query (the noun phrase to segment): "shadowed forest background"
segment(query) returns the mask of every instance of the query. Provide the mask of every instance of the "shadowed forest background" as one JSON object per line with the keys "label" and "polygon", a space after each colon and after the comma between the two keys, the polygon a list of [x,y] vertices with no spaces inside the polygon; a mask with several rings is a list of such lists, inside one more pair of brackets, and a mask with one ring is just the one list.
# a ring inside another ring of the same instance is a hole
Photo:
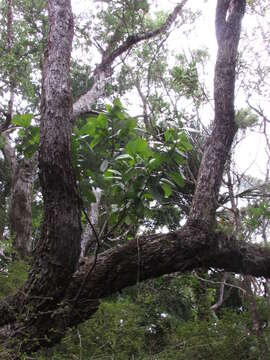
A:
{"label": "shadowed forest background", "polygon": [[[0,4],[0,306],[0,359],[124,359],[193,359],[212,360],[268,359],[270,350],[269,316],[270,307],[269,190],[270,149],[269,134],[269,52],[270,30],[268,1],[223,0],[211,1],[216,9],[215,24],[218,50],[216,60],[205,46],[195,47],[190,39],[206,8],[205,1],[195,9],[191,1],[181,1],[169,12],[159,9],[158,2],[142,0],[91,1],[91,10],[72,13],[70,0],[2,0]],[[243,157],[243,149],[252,154],[249,164]]]}

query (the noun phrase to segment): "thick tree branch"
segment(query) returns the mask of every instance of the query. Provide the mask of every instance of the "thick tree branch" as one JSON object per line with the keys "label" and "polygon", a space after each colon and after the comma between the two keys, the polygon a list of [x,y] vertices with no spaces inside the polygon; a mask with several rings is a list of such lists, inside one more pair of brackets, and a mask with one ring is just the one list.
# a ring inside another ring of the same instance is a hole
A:
{"label": "thick tree branch", "polygon": [[175,7],[173,11],[168,17],[166,21],[162,26],[155,30],[140,34],[131,35],[127,37],[126,41],[113,51],[105,51],[105,53],[102,60],[102,64],[100,64],[100,67],[106,68],[111,65],[114,60],[125,52],[133,46],[144,40],[148,40],[162,34],[166,33],[181,12],[184,6],[188,0],[183,0],[180,4]]}
{"label": "thick tree branch", "polygon": [[[139,281],[169,273],[190,271],[199,268],[216,268],[223,269],[228,272],[235,272],[257,276],[263,276],[268,278],[270,274],[270,250],[260,246],[238,241],[234,238],[214,231],[210,232],[206,232],[201,228],[197,227],[185,226],[179,231],[168,234],[164,234],[142,237],[134,240],[119,248],[109,250],[99,255],[96,263],[95,270],[91,276],[82,294],[89,298],[97,298],[104,297],[127,286],[136,284],[139,276]],[[72,293],[76,287],[76,283],[81,284],[81,278],[88,267],[92,265],[93,259],[90,259],[88,264],[86,264],[74,275],[72,285],[68,291]],[[140,256],[138,259],[138,250],[139,249]]]}
{"label": "thick tree branch", "polygon": [[[36,329],[35,335],[43,340],[41,344],[25,343],[25,350],[30,351],[43,345],[50,346],[59,341],[68,326],[73,326],[87,319],[98,309],[98,299],[105,297],[128,286],[133,285],[140,281],[170,273],[191,271],[200,268],[214,268],[223,269],[228,272],[234,272],[256,276],[270,277],[270,249],[238,241],[234,238],[214,231],[207,232],[202,228],[186,226],[180,230],[172,233],[141,237],[133,240],[122,246],[106,251],[99,255],[97,259],[91,258],[75,273],[67,290],[65,299],[56,311],[46,312],[47,320]],[[11,320],[17,304],[11,303],[13,307],[13,312],[7,306],[2,305],[2,309],[11,313],[10,317],[0,318],[0,326]],[[81,286],[86,274],[94,263],[94,268],[81,290]],[[77,305],[73,307],[73,302],[79,290],[80,298],[75,300]],[[10,335],[11,336],[18,336],[18,330]],[[50,335],[49,328],[54,328]]]}
{"label": "thick tree branch", "polygon": [[168,17],[165,23],[161,26],[158,29],[141,34],[136,34],[128,37],[119,47],[112,51],[112,44],[109,43],[107,48],[104,52],[101,63],[98,65],[94,71],[93,82],[93,86],[87,93],[83,95],[74,103],[73,108],[73,116],[72,114],[73,121],[79,116],[90,111],[93,105],[97,99],[103,95],[105,86],[107,79],[108,75],[111,71],[111,66],[116,58],[124,53],[135,45],[144,40],[148,40],[166,32],[171,27],[173,23],[181,12],[184,6],[188,0],[184,0],[175,7],[173,11]]}

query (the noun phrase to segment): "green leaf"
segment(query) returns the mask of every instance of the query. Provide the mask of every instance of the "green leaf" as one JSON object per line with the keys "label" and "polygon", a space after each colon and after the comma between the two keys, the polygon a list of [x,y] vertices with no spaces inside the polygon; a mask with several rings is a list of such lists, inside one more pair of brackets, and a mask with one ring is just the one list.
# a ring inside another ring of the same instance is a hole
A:
{"label": "green leaf", "polygon": [[128,143],[126,146],[126,151],[129,155],[133,156],[140,155],[142,158],[147,159],[153,155],[153,151],[149,148],[146,140],[145,139],[139,138],[140,139],[133,140],[128,142]]}
{"label": "green leaf", "polygon": [[83,199],[86,199],[88,203],[94,203],[96,202],[96,198],[93,192],[92,193],[92,188],[87,179],[82,179],[82,181],[80,181],[80,191],[83,197]]}
{"label": "green leaf", "polygon": [[99,114],[96,120],[96,123],[97,127],[101,128],[102,129],[106,129],[108,125],[108,120],[106,115],[104,114]]}
{"label": "green leaf", "polygon": [[119,171],[112,169],[107,169],[104,173],[104,179],[106,180],[110,180],[114,179],[116,180],[120,180],[122,179],[122,175]]}
{"label": "green leaf", "polygon": [[96,135],[90,143],[90,146],[92,150],[101,140],[101,136],[97,135],[97,137]]}
{"label": "green leaf", "polygon": [[121,176],[121,172],[118,171],[113,169],[109,169],[105,172],[107,173],[111,173]]}
{"label": "green leaf", "polygon": [[183,187],[185,183],[184,184],[184,180],[180,173],[176,172],[171,172],[173,173],[169,173],[168,175],[174,182],[174,183],[180,187]]}
{"label": "green leaf", "polygon": [[39,145],[40,137],[40,131],[39,127],[35,126],[34,126],[30,128],[30,133],[31,139],[29,141],[30,144],[35,145]]}
{"label": "green leaf", "polygon": [[12,120],[12,124],[18,126],[25,128],[28,128],[30,126],[32,118],[33,118],[33,114],[28,114],[18,115],[18,114],[14,116]]}
{"label": "green leaf", "polygon": [[118,107],[120,109],[124,108],[123,107],[121,102],[119,98],[115,98],[113,102],[114,107]]}
{"label": "green leaf", "polygon": [[164,200],[163,190],[162,189],[158,179],[151,177],[153,178],[150,178],[148,183],[149,187],[149,191],[150,193],[153,197],[156,200],[160,203],[162,204]]}
{"label": "green leaf", "polygon": [[123,175],[123,179],[125,182],[129,182],[135,174],[136,172],[137,171],[133,168],[135,167],[131,167],[129,168],[125,171]]}
{"label": "green leaf", "polygon": [[166,160],[166,156],[165,158],[164,154],[159,153],[155,153],[153,158],[149,161],[149,166],[150,170],[158,169],[164,162]]}
{"label": "green leaf", "polygon": [[143,197],[147,200],[153,200],[154,198],[152,194],[150,193],[144,193]]}
{"label": "green leaf", "polygon": [[180,150],[176,148],[175,151],[172,156],[173,156],[174,161],[179,165],[182,165],[186,164],[186,155],[185,153],[180,151]]}
{"label": "green leaf", "polygon": [[83,126],[82,127],[79,131],[79,136],[86,135],[91,135],[92,130],[93,126],[93,125],[90,120],[90,118],[89,118],[86,124]]}
{"label": "green leaf", "polygon": [[189,141],[187,135],[183,132],[182,132],[179,137],[180,143],[178,147],[179,150],[190,151],[194,148],[193,147],[191,143]]}
{"label": "green leaf", "polygon": [[[100,130],[104,130],[107,128],[108,124],[108,120],[106,115],[104,114],[100,114],[96,117],[91,117],[87,118],[87,123],[80,129],[79,133],[82,137],[82,135],[96,136],[98,132],[100,135]],[[98,131],[99,129],[99,133]]]}
{"label": "green leaf", "polygon": [[167,129],[164,133],[164,137],[166,142],[170,141],[171,140],[175,140],[177,136],[176,131],[172,128]]}
{"label": "green leaf", "polygon": [[169,198],[171,196],[172,192],[171,186],[167,183],[162,183],[161,186],[164,192],[165,198]]}
{"label": "green leaf", "polygon": [[131,155],[127,154],[122,154],[118,156],[114,159],[117,160],[134,160],[134,159]]}

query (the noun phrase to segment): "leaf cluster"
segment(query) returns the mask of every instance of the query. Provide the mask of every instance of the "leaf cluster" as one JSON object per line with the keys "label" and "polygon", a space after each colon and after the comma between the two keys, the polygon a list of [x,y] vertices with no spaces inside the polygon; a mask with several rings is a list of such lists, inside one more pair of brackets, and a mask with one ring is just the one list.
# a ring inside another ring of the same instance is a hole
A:
{"label": "leaf cluster", "polygon": [[152,216],[152,207],[157,204],[164,205],[176,190],[182,189],[185,184],[185,180],[180,170],[186,163],[186,158],[192,147],[185,132],[171,128],[165,130],[162,139],[156,139],[150,136],[140,128],[137,119],[131,117],[127,114],[120,101],[116,99],[112,105],[106,106],[106,111],[96,116],[87,118],[85,123],[74,128],[72,143],[73,155],[73,165],[84,202],[88,204],[95,201],[92,191],[93,188],[100,188],[103,193],[104,200],[111,209],[108,221],[110,225],[114,225],[121,221],[129,225],[134,224],[141,220]]}

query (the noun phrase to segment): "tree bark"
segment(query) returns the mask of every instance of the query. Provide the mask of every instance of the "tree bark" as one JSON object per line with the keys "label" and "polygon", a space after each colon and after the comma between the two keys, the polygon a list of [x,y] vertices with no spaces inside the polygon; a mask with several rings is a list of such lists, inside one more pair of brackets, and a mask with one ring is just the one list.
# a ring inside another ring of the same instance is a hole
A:
{"label": "tree bark", "polygon": [[16,157],[15,150],[10,144],[10,141],[7,135],[3,134],[1,135],[6,137],[6,142],[2,150],[4,155],[5,160],[9,167],[11,175],[10,204],[9,212],[10,226],[10,231],[13,242],[14,249],[16,250],[22,259],[26,259],[32,254],[32,190],[37,168],[37,162],[36,158],[30,159],[25,159],[18,161]]}
{"label": "tree bark", "polygon": [[20,326],[14,330],[14,342],[11,338],[8,346],[15,350],[19,339],[22,349],[28,350],[37,345],[29,346],[30,340],[40,327],[47,323],[48,319],[47,314],[59,305],[64,295],[65,291],[76,268],[80,251],[81,226],[80,221],[80,211],[75,180],[72,169],[71,139],[72,131],[72,124],[71,120],[72,108],[69,74],[73,34],[73,18],[70,0],[49,0],[48,5],[50,24],[43,70],[39,160],[40,178],[44,202],[44,221],[42,227],[41,238],[37,246],[34,262],[24,289],[24,294],[19,294],[15,297],[14,301],[23,321],[23,334]]}
{"label": "tree bark", "polygon": [[[43,71],[40,140],[39,158],[40,180],[42,188],[44,203],[44,220],[41,239],[37,247],[36,260],[32,272],[38,272],[41,276],[40,285],[44,281],[48,284],[47,276],[49,276],[51,284],[49,286],[53,294],[62,294],[70,278],[76,267],[80,249],[80,238],[81,234],[79,200],[78,199],[76,185],[72,169],[71,137],[72,133],[72,125],[71,121],[72,107],[69,73],[73,33],[73,18],[70,0],[49,0],[48,4],[50,25]],[[35,280],[33,285],[30,280],[31,286],[26,286],[35,292],[38,287]],[[56,269],[62,273],[55,277]]]}
{"label": "tree bark", "polygon": [[22,161],[16,164],[16,169],[12,176],[11,193],[10,218],[10,226],[11,234],[14,238],[13,245],[15,249],[19,254],[22,259],[26,259],[31,256],[32,252],[32,197],[33,183],[35,178],[37,163],[34,159],[26,160],[28,159],[23,159]]}
{"label": "tree bark", "polygon": [[[80,261],[84,261],[85,256],[87,256],[89,250],[92,246],[92,245],[97,243],[98,239],[95,238],[96,234],[97,234],[99,215],[99,208],[101,196],[101,189],[97,188],[93,189],[94,194],[96,199],[96,202],[91,204],[90,208],[89,208],[87,216],[88,216],[87,222],[84,230],[82,234],[81,244]],[[93,240],[95,241],[93,244]]]}
{"label": "tree bark", "polygon": [[[133,240],[122,246],[106,251],[99,255],[97,259],[93,257],[89,259],[74,274],[66,291],[65,296],[57,309],[46,312],[46,321],[35,321],[38,325],[30,336],[39,338],[39,343],[34,343],[28,339],[23,346],[24,351],[30,352],[42,346],[51,346],[58,342],[64,335],[67,327],[76,325],[87,319],[98,309],[98,300],[112,294],[128,286],[134,285],[140,281],[175,272],[188,272],[192,270],[203,268],[214,268],[223,269],[228,272],[236,272],[256,276],[270,277],[270,249],[238,241],[234,238],[215,231],[205,232],[205,230],[188,225],[174,233],[141,237]],[[12,322],[19,322],[14,315],[17,305],[12,297],[9,302],[0,304],[0,326]],[[17,331],[9,333],[10,338],[18,336],[18,329],[22,330],[20,323]]]}
{"label": "tree bark", "polygon": [[225,164],[229,154],[234,136],[236,132],[234,101],[235,77],[235,69],[237,58],[237,50],[240,36],[241,26],[241,20],[245,11],[245,0],[218,0],[216,10],[216,34],[218,45],[218,51],[215,69],[214,89],[215,114],[213,131],[206,145],[201,163],[195,192],[189,218],[191,222],[199,222],[207,228],[214,227],[218,196]]}

